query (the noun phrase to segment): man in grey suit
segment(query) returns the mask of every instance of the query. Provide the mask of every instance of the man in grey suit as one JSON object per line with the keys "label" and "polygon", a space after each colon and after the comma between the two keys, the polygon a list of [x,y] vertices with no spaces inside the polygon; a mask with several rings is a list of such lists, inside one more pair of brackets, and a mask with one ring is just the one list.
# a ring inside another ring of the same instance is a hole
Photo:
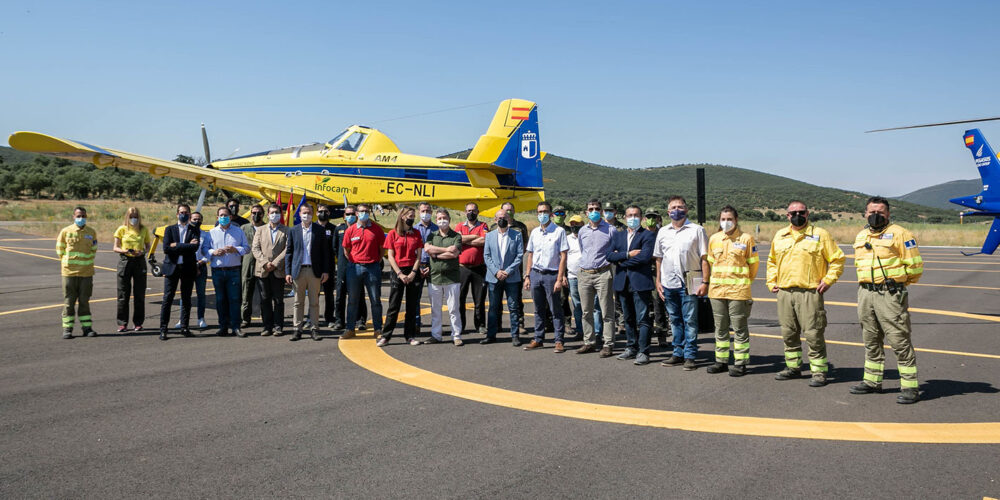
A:
{"label": "man in grey suit", "polygon": [[517,332],[519,306],[522,279],[521,268],[524,250],[524,243],[520,232],[511,230],[511,217],[505,209],[498,210],[494,217],[496,228],[486,234],[484,245],[484,258],[487,269],[485,278],[488,284],[489,296],[489,307],[486,337],[479,343],[488,344],[495,342],[501,322],[502,312],[500,304],[502,296],[506,294],[510,319],[512,343],[515,347],[521,344]]}
{"label": "man in grey suit", "polygon": [[252,250],[255,262],[256,283],[261,299],[261,313],[263,325],[262,337],[272,335],[279,337],[283,334],[284,312],[285,257],[286,253],[288,228],[281,223],[281,209],[276,203],[268,206],[268,225],[255,229]]}

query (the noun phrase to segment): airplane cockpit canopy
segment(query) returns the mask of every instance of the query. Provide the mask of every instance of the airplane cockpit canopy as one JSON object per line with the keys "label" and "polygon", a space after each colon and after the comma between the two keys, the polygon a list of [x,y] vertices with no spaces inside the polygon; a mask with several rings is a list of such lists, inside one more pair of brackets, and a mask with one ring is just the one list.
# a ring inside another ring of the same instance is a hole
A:
{"label": "airplane cockpit canopy", "polygon": [[355,126],[342,132],[326,143],[335,150],[357,152],[368,136],[368,132],[363,130],[358,130]]}

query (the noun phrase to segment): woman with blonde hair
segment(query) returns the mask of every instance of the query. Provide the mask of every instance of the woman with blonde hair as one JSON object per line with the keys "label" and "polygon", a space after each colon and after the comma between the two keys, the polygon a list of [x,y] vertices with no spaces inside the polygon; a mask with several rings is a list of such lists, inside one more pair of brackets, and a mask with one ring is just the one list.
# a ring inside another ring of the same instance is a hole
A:
{"label": "woman with blonde hair", "polygon": [[419,312],[419,298],[422,282],[419,264],[424,242],[420,232],[414,227],[416,212],[412,206],[406,206],[399,209],[395,228],[388,233],[383,246],[388,252],[388,259],[393,271],[390,275],[390,292],[387,312],[377,345],[381,347],[387,344],[397,323],[400,306],[405,294],[406,308],[404,322],[404,338],[412,345],[419,345],[420,341],[416,340],[417,330],[416,323]]}
{"label": "woman with blonde hair", "polygon": [[128,330],[129,310],[129,298],[134,295],[134,306],[132,320],[135,332],[141,331],[145,313],[144,303],[147,280],[147,271],[145,257],[149,250],[152,241],[149,229],[142,224],[139,208],[129,207],[125,213],[124,222],[114,233],[114,252],[120,254],[117,270],[117,314],[118,332],[123,333]]}
{"label": "woman with blonde hair", "polygon": [[[711,302],[715,323],[715,363],[707,369],[708,373],[719,373],[728,370],[730,376],[738,377],[746,374],[749,362],[749,338],[748,321],[752,307],[751,287],[759,266],[759,259],[755,241],[750,234],[742,232],[738,225],[738,215],[736,209],[727,205],[719,213],[720,230],[709,238],[707,258],[711,268],[708,295]],[[731,344],[735,360],[732,367],[728,366]],[[730,340],[730,325],[734,332],[734,339]]]}

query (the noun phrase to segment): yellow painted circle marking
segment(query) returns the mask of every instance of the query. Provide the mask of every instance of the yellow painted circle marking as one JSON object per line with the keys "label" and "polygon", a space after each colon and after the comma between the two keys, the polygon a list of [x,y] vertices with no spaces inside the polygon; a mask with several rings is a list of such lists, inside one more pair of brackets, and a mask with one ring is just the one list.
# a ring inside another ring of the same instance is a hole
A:
{"label": "yellow painted circle marking", "polygon": [[825,421],[724,415],[618,406],[584,402],[524,393],[466,381],[442,375],[407,364],[392,357],[376,346],[371,336],[339,341],[339,350],[351,361],[372,372],[395,381],[434,392],[488,404],[537,413],[594,421],[689,431],[753,436],[848,441],[921,443],[1000,443],[1000,422],[954,423],[906,423]]}

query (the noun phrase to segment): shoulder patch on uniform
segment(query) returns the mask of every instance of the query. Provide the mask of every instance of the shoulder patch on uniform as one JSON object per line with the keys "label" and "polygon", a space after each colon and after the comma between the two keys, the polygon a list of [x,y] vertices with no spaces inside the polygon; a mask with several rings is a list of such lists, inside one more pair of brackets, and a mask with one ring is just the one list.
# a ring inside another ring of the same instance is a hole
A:
{"label": "shoulder patch on uniform", "polygon": [[905,248],[909,249],[916,248],[917,246],[915,239],[911,239],[904,242],[904,244]]}
{"label": "shoulder patch on uniform", "polygon": [[755,245],[753,246],[752,247],[752,252],[757,252],[758,250],[757,246]]}

